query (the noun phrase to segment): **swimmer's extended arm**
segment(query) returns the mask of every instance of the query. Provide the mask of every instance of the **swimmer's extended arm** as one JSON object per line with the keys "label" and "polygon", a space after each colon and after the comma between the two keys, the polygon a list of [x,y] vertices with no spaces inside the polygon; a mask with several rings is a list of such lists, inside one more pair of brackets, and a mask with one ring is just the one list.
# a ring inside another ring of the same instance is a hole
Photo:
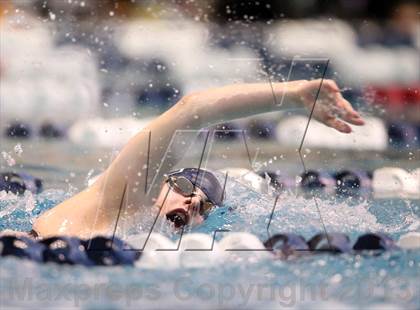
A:
{"label": "swimmer's extended arm", "polygon": [[356,125],[363,125],[364,122],[358,113],[354,110],[349,102],[343,98],[338,87],[333,80],[317,80],[308,81],[304,80],[280,83],[266,84],[237,84],[195,93],[187,97],[192,110],[189,112],[199,117],[201,128],[210,125],[238,118],[245,117],[267,112],[278,111],[284,109],[292,104],[299,105],[303,105],[311,110],[317,97],[317,103],[314,110],[313,116],[324,124],[344,133],[351,133],[351,127],[346,122]]}
{"label": "swimmer's extended arm", "polygon": [[[215,124],[235,119],[273,111],[278,111],[292,104],[297,105],[303,105],[311,110],[317,94],[318,94],[317,104],[313,114],[315,118],[327,125],[345,133],[351,132],[351,128],[344,120],[355,125],[360,125],[364,123],[359,114],[354,110],[349,102],[343,98],[335,82],[331,80],[324,80],[320,90],[321,80],[302,81],[269,84],[265,83],[228,85],[224,87],[201,91],[188,95],[165,113],[159,117],[127,144],[111,165],[103,179],[109,189],[104,191],[105,195],[112,192],[119,200],[124,184],[128,184],[128,188],[134,189],[137,194],[129,193],[138,197],[134,201],[139,201],[141,195],[144,195],[145,172],[144,167],[149,164],[149,175],[155,173],[165,153],[173,135],[176,130],[197,130]],[[180,158],[176,158],[174,153],[171,158],[165,160],[156,178],[155,189],[149,192],[149,197],[155,197],[160,187],[163,173],[168,173]],[[150,139],[150,157],[147,153],[149,137]]]}
{"label": "swimmer's extended arm", "polygon": [[[321,80],[303,81],[267,84],[237,84],[198,92],[185,96],[174,106],[156,119],[127,143],[115,159],[94,185],[62,203],[38,218],[33,227],[42,236],[58,234],[68,234],[89,237],[90,233],[109,233],[109,228],[114,227],[122,204],[124,208],[123,212],[141,209],[152,204],[151,198],[157,196],[158,185],[147,196],[144,191],[147,164],[150,168],[149,175],[154,175],[176,130],[197,130],[210,125],[235,119],[283,109],[291,103],[305,106],[311,109],[319,90],[317,103],[313,116],[325,124],[347,134],[352,130],[346,122],[359,126],[364,123],[361,117],[341,95],[334,81],[324,79],[320,90]],[[171,169],[178,159],[173,156],[171,160],[166,160],[155,178],[160,186],[161,175]],[[273,93],[277,100],[273,100]]]}

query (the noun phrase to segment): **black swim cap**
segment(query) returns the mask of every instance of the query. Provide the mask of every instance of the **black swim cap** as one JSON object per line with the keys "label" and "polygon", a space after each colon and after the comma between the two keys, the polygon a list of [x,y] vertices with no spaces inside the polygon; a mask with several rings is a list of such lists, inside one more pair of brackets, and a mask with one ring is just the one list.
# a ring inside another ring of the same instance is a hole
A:
{"label": "black swim cap", "polygon": [[186,178],[192,182],[196,187],[200,189],[205,193],[207,197],[214,205],[219,206],[222,204],[223,196],[223,189],[215,175],[211,172],[207,170],[194,168],[185,168],[169,173],[168,177],[178,176],[182,176]]}

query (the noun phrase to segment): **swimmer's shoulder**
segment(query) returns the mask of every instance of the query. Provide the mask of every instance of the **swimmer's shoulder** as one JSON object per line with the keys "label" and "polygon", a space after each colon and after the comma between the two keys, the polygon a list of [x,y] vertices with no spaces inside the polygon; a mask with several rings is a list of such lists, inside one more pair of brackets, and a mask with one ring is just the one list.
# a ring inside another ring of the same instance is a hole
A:
{"label": "swimmer's shoulder", "polygon": [[40,215],[34,222],[32,227],[40,236],[44,237],[58,235],[85,236],[87,231],[94,232],[97,230],[103,231],[104,229],[109,223],[108,217],[102,216],[98,217],[98,211],[103,208],[101,196],[97,186],[94,185],[87,188]]}

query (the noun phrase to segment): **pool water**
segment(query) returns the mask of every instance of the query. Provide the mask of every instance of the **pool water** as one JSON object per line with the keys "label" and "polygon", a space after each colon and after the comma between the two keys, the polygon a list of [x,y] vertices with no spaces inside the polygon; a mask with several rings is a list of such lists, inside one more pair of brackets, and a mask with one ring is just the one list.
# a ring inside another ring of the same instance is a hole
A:
{"label": "pool water", "polygon": [[[34,307],[47,307],[52,304],[69,307],[120,309],[125,308],[168,308],[221,309],[242,307],[252,309],[257,308],[295,308],[299,309],[320,308],[385,308],[416,309],[420,308],[419,291],[420,250],[388,252],[378,256],[350,255],[315,255],[288,261],[265,258],[251,260],[240,255],[221,264],[206,268],[181,268],[162,270],[133,267],[97,267],[93,268],[64,266],[49,264],[42,265],[14,258],[0,259],[1,297],[3,306]],[[254,234],[264,242],[270,234],[281,232],[298,233],[308,238],[323,230],[316,204],[317,203],[327,232],[345,232],[354,241],[356,236],[368,231],[383,231],[396,239],[406,232],[419,230],[420,203],[415,200],[325,197],[307,198],[293,192],[283,193],[279,199],[270,223],[270,215],[274,205],[274,197],[261,195],[232,180],[228,182],[225,205],[212,212],[206,222],[191,231],[213,235],[215,230],[246,231]],[[68,190],[50,188],[37,196],[27,193],[19,198],[12,194],[0,193],[0,229],[30,230],[32,219],[71,195]],[[176,241],[180,237],[166,226],[159,225],[152,231],[164,234]],[[216,233],[217,241],[230,232]],[[123,239],[127,236],[127,232],[119,231]]]}

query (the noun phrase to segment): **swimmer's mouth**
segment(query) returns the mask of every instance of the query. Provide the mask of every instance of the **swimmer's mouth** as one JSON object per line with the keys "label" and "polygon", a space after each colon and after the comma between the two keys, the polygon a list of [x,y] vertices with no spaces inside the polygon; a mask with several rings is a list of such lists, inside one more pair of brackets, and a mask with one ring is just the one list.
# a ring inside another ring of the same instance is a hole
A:
{"label": "swimmer's mouth", "polygon": [[176,209],[166,214],[166,219],[172,222],[173,222],[176,228],[180,228],[187,225],[189,222],[189,215],[186,210],[182,209]]}

